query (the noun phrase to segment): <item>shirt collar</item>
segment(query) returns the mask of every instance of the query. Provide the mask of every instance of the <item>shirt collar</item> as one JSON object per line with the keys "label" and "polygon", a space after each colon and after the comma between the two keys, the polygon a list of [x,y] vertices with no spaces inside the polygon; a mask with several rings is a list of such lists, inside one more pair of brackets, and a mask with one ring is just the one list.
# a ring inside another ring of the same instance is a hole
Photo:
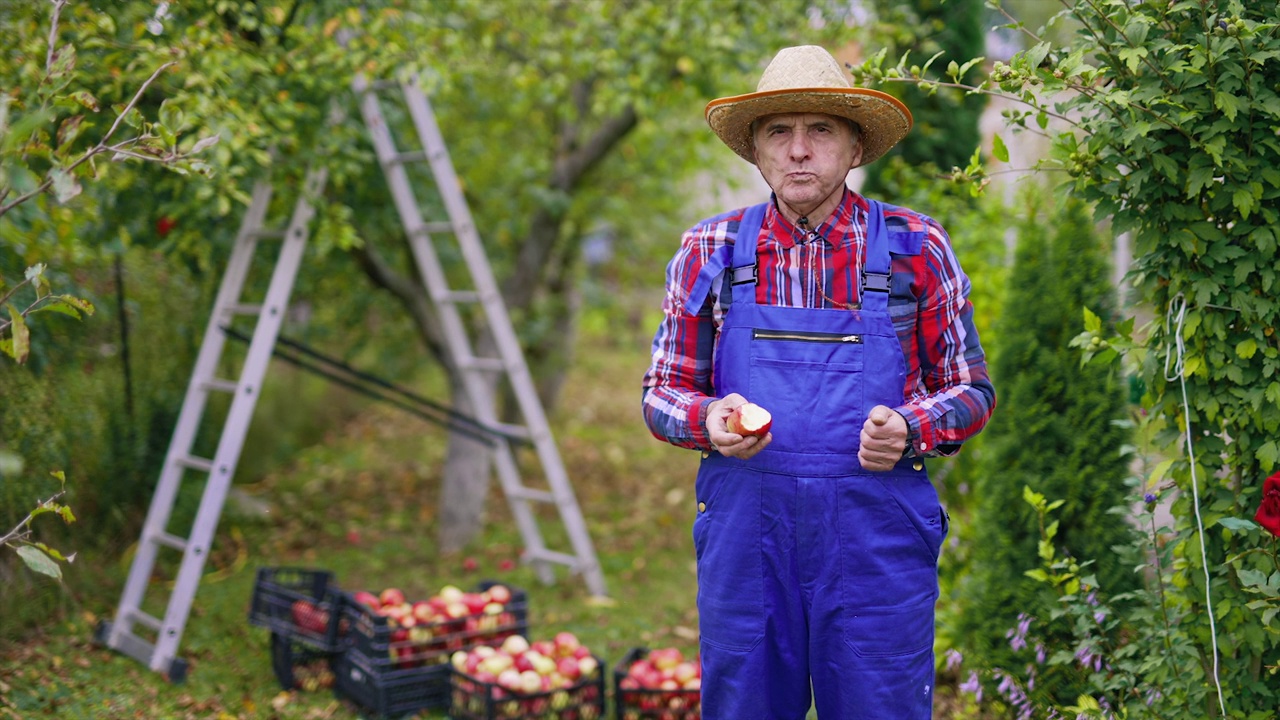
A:
{"label": "shirt collar", "polygon": [[[855,220],[855,211],[865,214],[868,208],[867,200],[846,186],[841,201],[830,215],[818,226],[812,229],[831,247],[836,248]],[[767,209],[766,224],[775,228],[774,237],[783,248],[792,248],[803,235],[802,231],[785,217],[777,208],[776,194],[771,193],[771,199]]]}

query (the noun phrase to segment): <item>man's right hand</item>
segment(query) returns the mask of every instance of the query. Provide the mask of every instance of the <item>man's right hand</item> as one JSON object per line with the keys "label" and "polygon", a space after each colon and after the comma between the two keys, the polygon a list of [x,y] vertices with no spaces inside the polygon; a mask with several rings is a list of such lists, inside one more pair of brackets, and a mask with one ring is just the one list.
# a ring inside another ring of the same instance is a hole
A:
{"label": "man's right hand", "polygon": [[771,432],[763,437],[745,436],[730,432],[727,427],[727,420],[730,414],[735,408],[748,402],[744,397],[735,392],[714,401],[707,408],[706,427],[708,438],[722,456],[749,459],[764,449],[772,440]]}

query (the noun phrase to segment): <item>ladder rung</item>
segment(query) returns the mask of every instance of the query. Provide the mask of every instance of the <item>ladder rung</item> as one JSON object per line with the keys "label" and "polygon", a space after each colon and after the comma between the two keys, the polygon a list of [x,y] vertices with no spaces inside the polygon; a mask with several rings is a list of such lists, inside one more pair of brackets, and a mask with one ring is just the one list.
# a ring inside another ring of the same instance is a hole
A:
{"label": "ladder rung", "polygon": [[525,487],[519,487],[509,490],[508,493],[511,497],[530,501],[550,503],[555,504],[555,497],[550,491]]}
{"label": "ladder rung", "polygon": [[527,426],[505,423],[492,423],[490,427],[502,432],[508,436],[527,440],[532,438],[532,434],[530,430]]}
{"label": "ladder rung", "polygon": [[548,562],[562,564],[576,570],[582,565],[582,561],[576,556],[556,551],[549,550],[545,549],[527,549],[524,555],[525,559],[532,562]]}
{"label": "ladder rung", "polygon": [[257,315],[261,314],[263,305],[259,304],[241,304],[237,303],[226,306],[225,311],[241,315]]}
{"label": "ladder rung", "polygon": [[188,455],[179,457],[175,459],[176,464],[189,469],[205,472],[211,472],[213,465],[213,460]]}
{"label": "ladder rung", "polygon": [[249,233],[249,237],[261,240],[261,239],[276,240],[282,239],[286,236],[286,231],[282,229],[273,230],[261,229],[262,230],[252,231]]}
{"label": "ladder rung", "polygon": [[490,358],[472,357],[460,361],[460,367],[464,369],[497,372],[504,370],[505,366],[500,358]]}
{"label": "ladder rung", "polygon": [[139,609],[135,608],[129,611],[129,615],[132,621],[158,632],[163,624],[161,620]]}
{"label": "ladder rung", "polygon": [[436,298],[437,302],[454,303],[474,303],[479,301],[480,297],[478,293],[474,291],[450,291],[442,293]]}
{"label": "ladder rung", "polygon": [[453,225],[448,221],[431,221],[425,222],[419,227],[419,232],[424,232],[428,234],[434,234],[453,233]]}
{"label": "ladder rung", "polygon": [[201,383],[201,388],[207,391],[216,390],[230,393],[234,393],[238,389],[238,384],[234,381],[216,378],[212,378]]}
{"label": "ladder rung", "polygon": [[157,543],[180,551],[185,551],[187,547],[188,543],[185,539],[167,532],[160,532],[154,534],[151,539]]}
{"label": "ladder rung", "polygon": [[388,162],[395,164],[405,164],[425,161],[427,157],[424,151],[406,151],[394,155],[389,158]]}
{"label": "ladder rung", "polygon": [[369,84],[369,89],[374,90],[382,90],[398,88],[400,86],[398,82],[393,80],[377,80]]}

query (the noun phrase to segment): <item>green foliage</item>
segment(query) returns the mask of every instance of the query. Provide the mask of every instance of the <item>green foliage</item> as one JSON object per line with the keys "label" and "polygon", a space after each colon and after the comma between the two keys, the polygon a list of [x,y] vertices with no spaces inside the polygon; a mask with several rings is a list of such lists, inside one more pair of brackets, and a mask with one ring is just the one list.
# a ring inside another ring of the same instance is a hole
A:
{"label": "green foliage", "polygon": [[[875,195],[885,192],[884,171],[896,162],[921,168],[928,173],[950,172],[954,167],[965,168],[973,148],[979,144],[979,119],[986,105],[986,98],[981,95],[958,95],[925,90],[913,85],[905,85],[893,90],[911,111],[914,123],[911,132],[880,161],[867,167],[866,192]],[[888,54],[895,57],[907,54],[919,58],[927,58],[926,67],[932,64],[942,67],[959,64],[982,53],[985,39],[985,13],[983,0],[913,0],[909,3],[879,2],[882,23],[890,24]],[[980,74],[980,67],[971,67],[958,75],[962,81],[972,81]]]}
{"label": "green foliage", "polygon": [[[1011,667],[1011,652],[1005,636],[1020,614],[1045,618],[1057,603],[1037,583],[1023,576],[1035,556],[1043,556],[1034,516],[1020,500],[1025,486],[1066,503],[1054,528],[1058,540],[1076,558],[1097,558],[1094,570],[1102,586],[1113,592],[1131,589],[1137,582],[1130,567],[1119,565],[1109,548],[1128,539],[1125,517],[1110,512],[1125,501],[1125,431],[1116,424],[1124,418],[1123,391],[1112,369],[1080,365],[1078,353],[1069,347],[1083,307],[1112,308],[1105,245],[1093,230],[1081,203],[1071,201],[1058,213],[1043,208],[1044,199],[1032,193],[1019,226],[1016,256],[992,348],[991,374],[999,389],[1000,407],[985,432],[986,451],[980,465],[976,489],[979,505],[974,519],[976,548],[969,577],[964,580],[958,621],[968,656],[992,667]],[[1074,697],[1081,689],[1047,677],[1040,691]]]}
{"label": "green foliage", "polygon": [[[1155,319],[1135,329],[1133,321],[1117,324],[1114,335],[1090,326],[1074,340],[1088,357],[1104,362],[1120,358],[1147,390],[1143,402],[1160,421],[1160,442],[1173,456],[1145,480],[1149,491],[1169,480],[1179,489],[1172,506],[1176,523],[1167,542],[1175,562],[1173,598],[1209,684],[1188,673],[1150,678],[1165,682],[1162,693],[1186,698],[1196,715],[1254,716],[1275,710],[1278,695],[1262,669],[1276,664],[1280,634],[1248,605],[1255,601],[1233,560],[1265,543],[1260,533],[1217,528],[1223,518],[1247,518],[1258,504],[1263,477],[1280,464],[1280,411],[1280,353],[1275,224],[1280,215],[1280,144],[1274,129],[1280,122],[1280,6],[1234,0],[1181,0],[1131,3],[1119,0],[1076,3],[1064,11],[1080,29],[1066,48],[1033,37],[1034,45],[1007,63],[995,62],[988,79],[972,87],[952,78],[926,78],[921,85],[1000,94],[1021,105],[1005,115],[1015,129],[1052,136],[1053,153],[1040,167],[1068,173],[1063,190],[1095,205],[1098,216],[1110,218],[1116,231],[1132,234],[1135,256],[1129,278]],[[892,80],[910,75],[903,67],[883,69],[883,58],[872,58],[858,73]],[[979,170],[968,177],[980,183],[985,179]]]}

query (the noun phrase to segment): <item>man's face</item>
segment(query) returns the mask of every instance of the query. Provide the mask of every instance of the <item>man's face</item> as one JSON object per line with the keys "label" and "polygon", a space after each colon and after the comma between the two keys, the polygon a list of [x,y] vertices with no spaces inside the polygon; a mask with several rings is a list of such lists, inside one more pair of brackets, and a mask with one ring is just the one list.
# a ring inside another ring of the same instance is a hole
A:
{"label": "man's face", "polygon": [[754,133],[756,163],[765,180],[783,202],[800,215],[806,215],[821,206],[844,181],[849,170],[862,156],[861,142],[855,141],[852,127],[844,119],[817,113],[790,113],[767,116],[757,121]]}

